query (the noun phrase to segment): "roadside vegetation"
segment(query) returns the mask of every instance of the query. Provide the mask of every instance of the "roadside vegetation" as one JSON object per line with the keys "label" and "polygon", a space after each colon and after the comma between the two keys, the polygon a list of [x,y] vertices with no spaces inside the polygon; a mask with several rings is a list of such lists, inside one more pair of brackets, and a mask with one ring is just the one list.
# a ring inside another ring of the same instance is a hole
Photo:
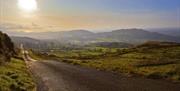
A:
{"label": "roadside vegetation", "polygon": [[32,77],[26,66],[25,62],[23,60],[20,56],[22,56],[17,48],[15,48],[13,43],[7,34],[0,32],[0,91],[35,91],[36,86]]}
{"label": "roadside vegetation", "polygon": [[120,49],[114,48],[100,48],[100,47],[93,49],[95,48],[89,48],[85,50],[81,50],[63,51],[55,50],[50,52],[38,54],[40,53],[38,53],[32,54],[37,56],[35,57],[37,58],[48,58],[53,59],[51,58],[75,65],[79,65],[96,68],[96,69],[110,71],[123,74],[130,76],[137,75],[149,78],[158,79],[164,79],[171,80],[176,82],[180,82],[180,45],[176,43],[164,42],[148,42],[141,45],[131,48],[118,48]]}
{"label": "roadside vegetation", "polygon": [[31,76],[31,75],[28,70],[26,66],[25,62],[19,59],[12,58],[12,60],[8,63],[4,65],[0,66],[0,91],[35,91],[35,85],[34,81]]}

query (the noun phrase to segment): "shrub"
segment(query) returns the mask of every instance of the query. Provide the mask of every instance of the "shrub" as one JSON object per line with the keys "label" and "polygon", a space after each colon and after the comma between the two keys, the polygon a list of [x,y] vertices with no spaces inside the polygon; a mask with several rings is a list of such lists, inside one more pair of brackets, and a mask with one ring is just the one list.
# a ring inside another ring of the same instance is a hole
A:
{"label": "shrub", "polygon": [[11,40],[9,36],[8,35],[1,32],[0,33],[0,55],[1,59],[0,60],[0,64],[1,64],[5,62],[10,61],[10,59],[15,53],[14,49],[14,45]]}

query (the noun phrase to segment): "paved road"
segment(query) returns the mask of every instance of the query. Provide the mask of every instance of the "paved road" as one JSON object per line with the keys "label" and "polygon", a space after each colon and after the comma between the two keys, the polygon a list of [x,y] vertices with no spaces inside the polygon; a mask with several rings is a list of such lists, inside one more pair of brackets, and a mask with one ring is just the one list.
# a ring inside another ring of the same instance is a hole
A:
{"label": "paved road", "polygon": [[118,75],[117,75],[107,72],[98,71],[94,69],[85,68],[77,66],[75,66],[59,62],[53,61],[30,61],[32,62],[28,62],[30,68],[32,72],[37,79],[38,83],[39,83],[38,88],[39,91],[179,91],[180,89],[180,84],[171,83],[166,81],[159,81],[150,79],[140,78],[126,77]]}

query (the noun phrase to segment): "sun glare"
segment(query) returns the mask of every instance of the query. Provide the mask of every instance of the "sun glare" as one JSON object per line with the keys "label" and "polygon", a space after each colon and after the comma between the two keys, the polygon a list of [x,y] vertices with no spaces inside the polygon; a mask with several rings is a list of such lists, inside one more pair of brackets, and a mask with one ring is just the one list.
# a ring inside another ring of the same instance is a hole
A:
{"label": "sun glare", "polygon": [[37,9],[37,1],[35,0],[18,0],[18,4],[19,8],[27,12],[29,12],[33,11]]}

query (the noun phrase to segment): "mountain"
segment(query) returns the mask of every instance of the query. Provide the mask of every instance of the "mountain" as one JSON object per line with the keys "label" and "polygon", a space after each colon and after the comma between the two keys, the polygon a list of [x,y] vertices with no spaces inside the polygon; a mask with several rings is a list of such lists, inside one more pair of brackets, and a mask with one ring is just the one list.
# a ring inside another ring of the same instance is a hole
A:
{"label": "mountain", "polygon": [[78,44],[84,44],[100,42],[117,42],[134,43],[142,43],[148,41],[166,41],[179,42],[179,41],[178,37],[166,35],[155,32],[151,32],[141,29],[121,29],[117,30],[114,30],[110,32],[95,33],[87,31],[88,30],[77,30],[61,32],[57,32],[57,35],[59,36],[54,36],[54,39],[61,42],[71,43]]}
{"label": "mountain", "polygon": [[94,37],[95,33],[87,31],[88,30],[72,30],[74,31],[70,31],[60,32],[60,33],[57,40],[60,40],[61,41],[75,43],[75,44],[78,43],[92,41],[94,39],[93,35]]}
{"label": "mountain", "polygon": [[109,32],[99,33],[98,35],[100,38],[111,39],[115,41],[121,42],[132,43],[140,43],[148,41],[171,41],[175,42],[179,41],[177,37],[171,36],[166,35],[154,32],[150,32],[142,29],[122,29],[118,30],[115,30],[111,32]]}
{"label": "mountain", "polygon": [[[21,42],[21,41],[30,42],[37,45],[47,43],[47,42],[52,44],[51,42],[53,42],[53,45],[56,45],[56,47],[58,43],[63,44],[67,44],[69,43],[79,45],[85,45],[90,43],[107,42],[120,42],[134,44],[139,44],[148,41],[167,41],[176,42],[180,42],[179,38],[174,36],[171,36],[155,32],[152,32],[141,29],[120,29],[118,30],[114,30],[110,32],[106,32],[96,33],[90,32],[86,30],[76,30],[70,31],[52,32],[35,33],[31,33],[27,36],[29,37],[36,38],[35,40],[33,39],[29,39],[26,37],[16,38],[12,38],[14,41]],[[26,36],[25,34],[24,36]],[[31,36],[32,35],[34,36]],[[21,39],[22,38],[24,39]],[[39,40],[36,40],[37,39]]]}
{"label": "mountain", "polygon": [[153,29],[147,29],[148,31],[155,32],[167,35],[172,36],[179,37],[180,39],[180,28],[155,28]]}
{"label": "mountain", "polygon": [[16,47],[20,47],[22,43],[24,46],[24,48],[28,49],[41,50],[55,49],[58,48],[58,49],[62,48],[67,45],[71,46],[73,45],[64,43],[63,44],[60,42],[55,40],[47,39],[42,40],[33,38],[25,37],[23,37],[11,36],[11,38],[14,43]]}
{"label": "mountain", "polygon": [[40,40],[27,37],[19,37],[11,36],[12,41],[15,43],[15,46],[20,47],[21,44],[23,44],[25,48],[34,48],[39,49],[37,48],[42,47],[46,46],[46,44],[45,46],[46,42]]}
{"label": "mountain", "polygon": [[35,43],[35,44],[40,42],[40,40],[32,38],[27,37],[23,37],[11,36],[12,41],[21,42],[21,43],[26,42],[28,42]]}

